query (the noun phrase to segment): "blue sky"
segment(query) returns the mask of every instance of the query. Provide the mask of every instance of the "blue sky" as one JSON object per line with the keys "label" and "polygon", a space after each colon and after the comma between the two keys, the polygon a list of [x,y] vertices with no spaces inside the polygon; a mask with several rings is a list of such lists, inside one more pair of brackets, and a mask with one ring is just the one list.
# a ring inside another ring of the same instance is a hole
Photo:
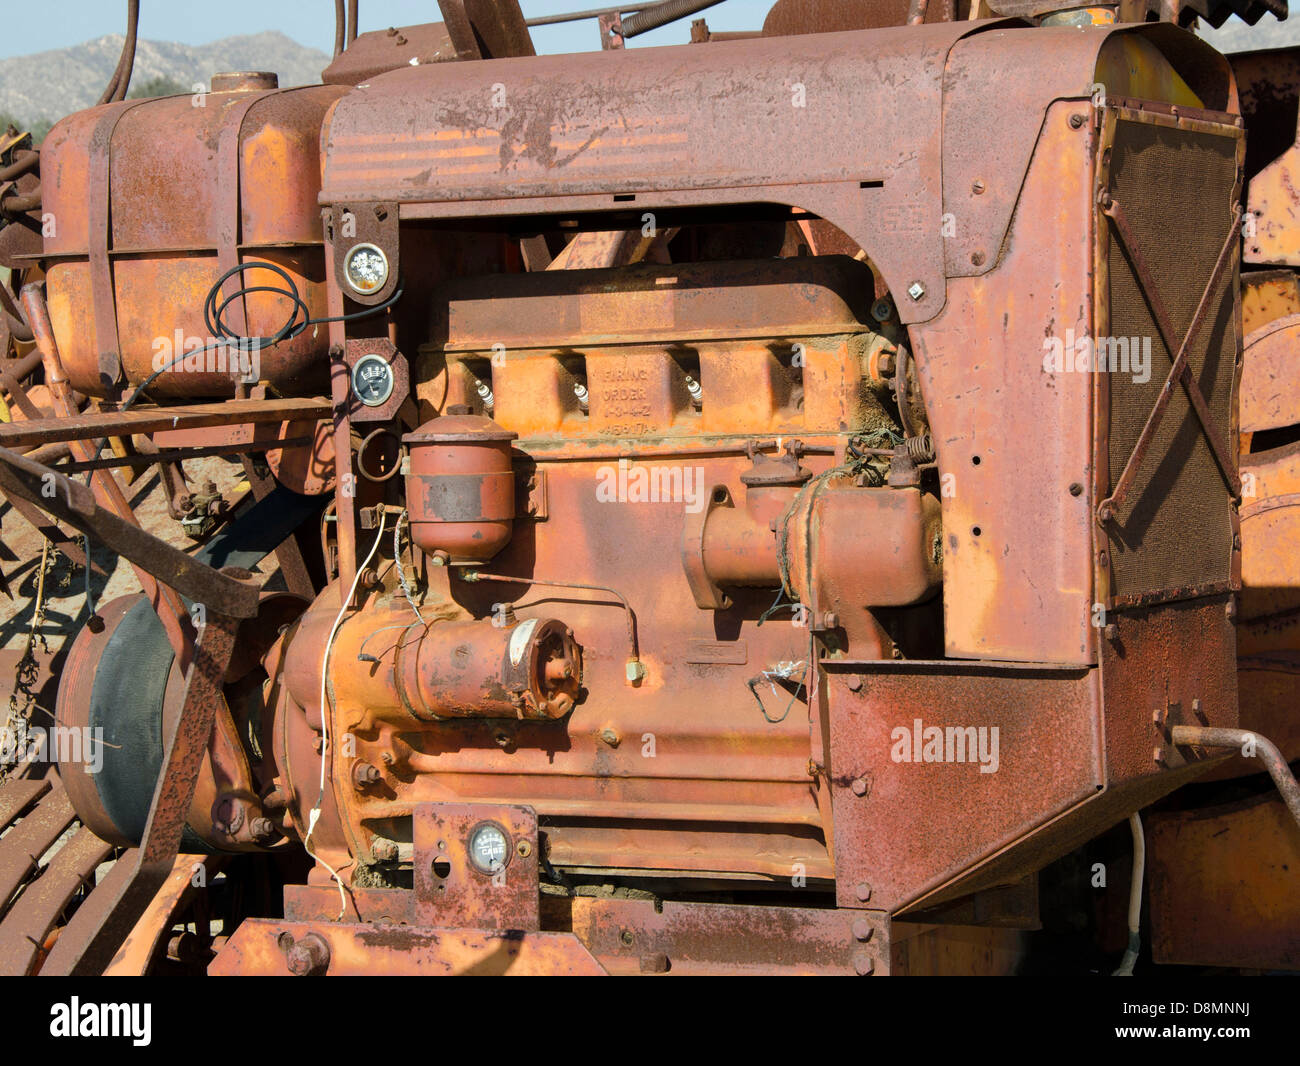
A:
{"label": "blue sky", "polygon": [[[200,45],[231,35],[278,30],[305,45],[332,52],[334,25],[334,0],[142,0],[140,34],[144,38]],[[106,34],[124,32],[126,3],[122,0],[43,0],[37,3],[6,1],[4,14],[5,30],[0,36],[0,58],[72,46]],[[691,18],[705,17],[717,31],[758,29],[774,0],[726,0],[716,7],[635,39],[635,47],[688,42]],[[436,0],[360,0],[361,31],[440,21]],[[539,52],[591,51],[598,43],[595,19],[566,25],[533,29]],[[530,17],[599,7],[606,0],[521,0],[525,16]]]}

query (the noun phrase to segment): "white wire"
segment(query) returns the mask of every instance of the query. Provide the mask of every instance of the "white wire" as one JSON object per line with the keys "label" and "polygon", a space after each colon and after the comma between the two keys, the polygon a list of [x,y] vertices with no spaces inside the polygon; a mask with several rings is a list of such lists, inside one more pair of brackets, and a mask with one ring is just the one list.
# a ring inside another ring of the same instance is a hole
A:
{"label": "white wire", "polygon": [[383,537],[387,513],[381,509],[379,528],[374,542],[364,561],[357,569],[352,585],[330,630],[325,647],[322,668],[320,701],[322,725],[322,745],[318,797],[309,815],[307,832],[303,842],[304,849],[332,875],[339,889],[341,908],[337,921],[343,919],[347,907],[347,895],[341,876],[329,863],[314,852],[310,846],[311,837],[320,815],[325,788],[326,765],[330,755],[329,720],[330,708],[326,702],[329,658],[333,642],[354,597],[362,575],[369,566],[378,549]]}
{"label": "white wire", "polygon": [[1145,849],[1144,831],[1139,814],[1135,813],[1129,819],[1133,840],[1133,863],[1128,914],[1128,945],[1118,968],[1113,972],[1112,976],[1132,976],[1140,947],[1140,918],[1144,883]]}

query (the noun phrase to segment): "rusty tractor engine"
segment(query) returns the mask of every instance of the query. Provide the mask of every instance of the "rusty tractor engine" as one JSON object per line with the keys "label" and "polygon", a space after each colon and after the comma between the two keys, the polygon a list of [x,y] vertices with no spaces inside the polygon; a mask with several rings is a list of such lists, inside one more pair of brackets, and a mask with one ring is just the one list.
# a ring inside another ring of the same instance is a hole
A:
{"label": "rusty tractor engine", "polygon": [[[761,33],[670,48],[537,56],[517,4],[441,4],[446,24],[347,36],[319,86],[280,89],[273,74],[221,74],[202,98],[113,99],[62,120],[40,147],[38,204],[5,201],[58,227],[14,254],[28,282],[7,298],[17,355],[4,372],[14,416],[0,430],[0,490],[72,561],[93,568],[95,546],[130,562],[138,584],[87,606],[48,686],[58,724],[89,739],[47,772],[19,762],[0,793],[0,816],[30,834],[81,825],[63,865],[83,878],[42,911],[29,891],[0,923],[0,958],[8,972],[404,973],[925,972],[951,929],[981,930],[979,956],[1013,968],[1038,922],[1038,871],[1130,820],[1225,761],[1249,725],[1294,810],[1297,725],[1263,695],[1238,717],[1238,609],[1243,576],[1241,432],[1300,423],[1300,411],[1253,423],[1238,405],[1244,331],[1241,244],[1260,228],[1246,204],[1247,136],[1241,74],[1187,30],[1128,9],[986,4],[931,10],[780,1]],[[177,538],[150,525],[113,471],[158,467]],[[192,870],[248,886],[219,927],[195,925]],[[237,470],[243,497],[188,483],[183,464],[204,456]],[[1271,934],[1300,966],[1295,903],[1278,905]],[[1197,856],[1153,851],[1152,898]],[[1259,791],[1281,840],[1296,832],[1281,801]],[[616,44],[642,30],[633,15],[612,22]]]}

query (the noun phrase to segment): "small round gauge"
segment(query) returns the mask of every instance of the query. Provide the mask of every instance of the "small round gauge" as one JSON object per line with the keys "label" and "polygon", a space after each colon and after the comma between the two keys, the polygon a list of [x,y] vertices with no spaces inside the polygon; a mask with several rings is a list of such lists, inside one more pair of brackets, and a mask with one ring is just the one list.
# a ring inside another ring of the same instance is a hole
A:
{"label": "small round gauge", "polygon": [[352,373],[352,384],[354,392],[362,404],[372,407],[382,406],[392,394],[394,387],[394,374],[391,366],[385,358],[380,355],[371,353],[363,356],[355,363]]}
{"label": "small round gauge", "polygon": [[357,292],[363,295],[368,295],[378,292],[388,280],[389,264],[383,251],[374,244],[364,243],[355,246],[349,250],[345,258],[345,274],[348,284]]}
{"label": "small round gauge", "polygon": [[491,874],[502,870],[508,861],[511,846],[509,837],[501,826],[493,822],[484,822],[475,826],[469,835],[468,846],[469,858],[474,867],[482,873]]}

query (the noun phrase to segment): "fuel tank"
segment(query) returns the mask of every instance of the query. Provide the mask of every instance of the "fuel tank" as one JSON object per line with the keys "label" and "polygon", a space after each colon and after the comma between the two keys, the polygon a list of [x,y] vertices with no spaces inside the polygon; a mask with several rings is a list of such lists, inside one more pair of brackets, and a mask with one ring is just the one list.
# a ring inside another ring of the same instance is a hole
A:
{"label": "fuel tank", "polygon": [[[221,275],[248,261],[273,262],[288,278],[261,267],[229,277],[213,300],[215,310],[231,297],[220,317],[234,336],[270,337],[298,310],[299,321],[325,316],[323,245],[317,201],[321,178],[319,133],[326,110],[344,91],[343,87],[317,86],[281,90],[273,73],[215,74],[210,92],[109,104],[73,114],[56,125],[44,142],[46,256],[48,260],[48,298],[54,331],[73,387],[89,395],[106,396],[120,380],[135,386],[182,356],[149,387],[153,397],[233,397],[237,381],[266,383],[282,394],[300,394],[325,388],[327,342],[324,331],[307,331],[263,352],[240,352],[238,345],[217,345],[204,316],[205,299]],[[297,292],[303,306],[276,292],[235,293],[259,285]]]}

